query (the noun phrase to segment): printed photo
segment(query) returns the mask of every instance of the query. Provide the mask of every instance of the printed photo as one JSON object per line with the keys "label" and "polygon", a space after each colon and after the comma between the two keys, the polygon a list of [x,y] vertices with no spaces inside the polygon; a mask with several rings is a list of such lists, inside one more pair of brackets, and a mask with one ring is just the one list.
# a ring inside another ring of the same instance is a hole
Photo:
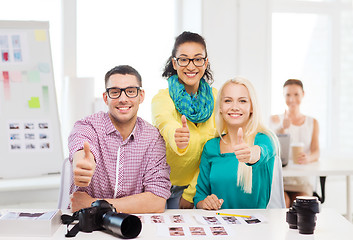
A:
{"label": "printed photo", "polygon": [[165,221],[164,222],[164,217],[161,215],[152,215],[151,218],[151,222],[154,223],[164,223]]}
{"label": "printed photo", "polygon": [[25,129],[34,129],[34,123],[25,123],[24,126]]}
{"label": "printed photo", "polygon": [[247,222],[249,224],[254,224],[262,222],[258,219],[252,216],[249,218],[244,218],[245,222]]}
{"label": "printed photo", "polygon": [[213,235],[228,235],[225,229],[223,228],[225,227],[220,226],[216,226],[214,227],[210,227],[211,231]]}
{"label": "printed photo", "polygon": [[185,236],[184,232],[182,227],[169,227],[169,232],[170,236]]}
{"label": "printed photo", "polygon": [[10,134],[10,139],[13,140],[19,140],[20,138],[20,134]]}
{"label": "printed photo", "polygon": [[10,146],[12,151],[13,150],[17,150],[21,149],[21,146],[18,144],[12,144]]}
{"label": "printed photo", "polygon": [[33,144],[26,144],[26,149],[35,149],[35,145]]}
{"label": "printed photo", "polygon": [[25,135],[25,139],[35,139],[35,134],[31,133],[26,133]]}
{"label": "printed photo", "polygon": [[40,145],[40,148],[43,149],[49,149],[50,148],[50,144],[48,143],[44,143]]}
{"label": "printed photo", "polygon": [[48,123],[39,123],[38,125],[40,129],[48,129]]}
{"label": "printed photo", "polygon": [[241,224],[240,222],[236,217],[232,216],[222,216],[223,220],[229,224]]}
{"label": "printed photo", "polygon": [[185,222],[182,215],[172,215],[170,216],[171,222],[176,223],[185,223]]}
{"label": "printed photo", "polygon": [[48,138],[47,134],[39,134],[39,138],[42,139],[47,139]]}
{"label": "printed photo", "polygon": [[208,223],[206,224],[214,225],[221,224],[216,217],[209,217],[203,216],[204,220]]}
{"label": "printed photo", "polygon": [[206,235],[205,231],[203,227],[189,227],[191,234],[191,235],[196,236],[206,236]]}
{"label": "printed photo", "polygon": [[19,128],[19,123],[10,123],[9,126],[10,129],[19,129],[20,127]]}

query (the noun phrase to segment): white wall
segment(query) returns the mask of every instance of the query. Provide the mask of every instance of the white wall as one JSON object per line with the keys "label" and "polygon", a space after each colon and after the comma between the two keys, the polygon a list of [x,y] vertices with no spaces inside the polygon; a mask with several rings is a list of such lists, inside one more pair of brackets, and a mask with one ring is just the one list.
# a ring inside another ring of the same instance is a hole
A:
{"label": "white wall", "polygon": [[206,40],[210,57],[211,67],[214,72],[215,82],[214,86],[218,88],[227,80],[236,76],[242,76],[250,80],[256,88],[264,119],[268,118],[270,111],[271,90],[270,65],[269,55],[270,51],[270,33],[269,29],[270,23],[270,16],[267,10],[269,6],[269,1],[259,0],[240,0],[234,1],[220,0],[216,1],[210,0],[204,0],[202,8],[202,33]]}

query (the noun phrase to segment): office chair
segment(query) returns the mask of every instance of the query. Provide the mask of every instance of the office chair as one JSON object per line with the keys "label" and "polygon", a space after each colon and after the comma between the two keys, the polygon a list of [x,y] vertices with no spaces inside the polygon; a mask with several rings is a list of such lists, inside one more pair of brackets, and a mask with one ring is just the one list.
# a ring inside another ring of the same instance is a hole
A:
{"label": "office chair", "polygon": [[280,160],[280,156],[277,155],[275,158],[273,173],[272,186],[272,188],[269,202],[266,209],[285,208],[286,208],[285,204],[284,191],[283,183],[282,166],[282,161]]}
{"label": "office chair", "polygon": [[63,160],[61,175],[61,181],[59,197],[58,202],[58,209],[67,209],[70,203],[70,189],[72,174],[72,166],[68,158],[65,158],[64,162]]}
{"label": "office chair", "polygon": [[323,202],[324,204],[325,198],[325,188],[326,176],[320,176],[320,182],[321,196],[316,192],[318,191],[314,191],[313,194],[313,196],[316,196],[318,198],[322,205]]}

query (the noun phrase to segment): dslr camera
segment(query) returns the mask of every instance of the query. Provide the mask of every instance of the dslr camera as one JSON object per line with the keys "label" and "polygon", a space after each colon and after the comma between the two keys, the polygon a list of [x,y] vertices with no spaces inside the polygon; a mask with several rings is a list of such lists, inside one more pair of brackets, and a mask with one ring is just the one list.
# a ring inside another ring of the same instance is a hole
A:
{"label": "dslr camera", "polygon": [[316,224],[316,213],[320,213],[320,204],[317,197],[303,196],[298,196],[293,202],[292,206],[288,211],[286,215],[286,221],[289,225],[289,228],[294,229],[299,229],[299,234],[313,234]]}
{"label": "dslr camera", "polygon": [[91,204],[91,207],[81,209],[78,213],[79,226],[79,230],[85,232],[91,232],[97,230],[108,230],[117,235],[124,238],[134,238],[138,236],[141,231],[142,225],[140,219],[136,216],[123,213],[117,213],[113,205],[104,200],[97,200]]}

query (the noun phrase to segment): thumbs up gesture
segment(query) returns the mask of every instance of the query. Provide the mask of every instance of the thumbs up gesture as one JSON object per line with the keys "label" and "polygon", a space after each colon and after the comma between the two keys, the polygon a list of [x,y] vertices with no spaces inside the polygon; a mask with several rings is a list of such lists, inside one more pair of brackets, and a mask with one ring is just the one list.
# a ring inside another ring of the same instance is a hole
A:
{"label": "thumbs up gesture", "polygon": [[75,153],[73,157],[73,161],[74,169],[73,167],[74,180],[74,184],[77,186],[81,187],[85,187],[89,185],[90,183],[95,170],[96,165],[93,154],[91,153],[89,143],[85,141],[84,145],[83,150],[80,150]]}
{"label": "thumbs up gesture", "polygon": [[177,128],[174,135],[175,141],[176,144],[179,149],[185,149],[188,145],[190,137],[190,133],[189,129],[187,125],[187,121],[185,115],[182,115],[181,120],[182,124],[182,128]]}
{"label": "thumbs up gesture", "polygon": [[233,147],[234,151],[235,154],[239,162],[250,163],[252,163],[251,164],[256,162],[260,159],[260,155],[261,151],[259,146],[255,145],[250,147],[249,145],[245,143],[243,136],[243,129],[239,127],[237,134],[237,144]]}
{"label": "thumbs up gesture", "polygon": [[283,129],[287,129],[289,128],[291,124],[291,119],[290,121],[289,115],[286,109],[285,111],[283,121],[282,123]]}

